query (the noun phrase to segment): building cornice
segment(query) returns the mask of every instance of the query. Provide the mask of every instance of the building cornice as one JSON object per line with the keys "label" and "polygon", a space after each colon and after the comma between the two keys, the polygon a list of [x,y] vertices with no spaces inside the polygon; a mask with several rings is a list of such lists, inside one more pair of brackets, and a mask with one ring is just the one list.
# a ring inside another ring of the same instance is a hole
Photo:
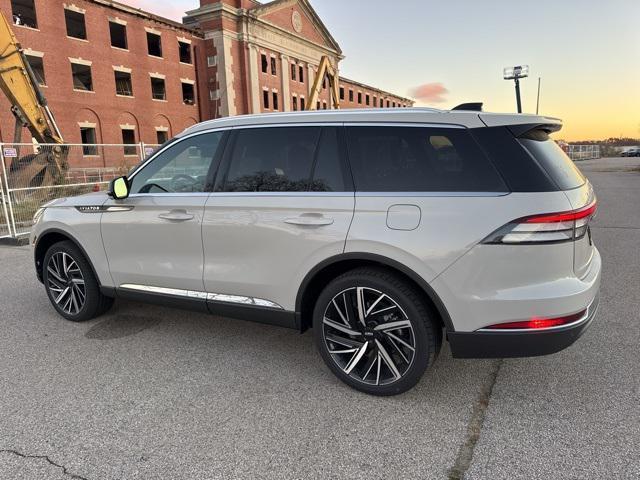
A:
{"label": "building cornice", "polygon": [[147,20],[156,22],[175,29],[190,33],[191,35],[202,38],[202,33],[181,23],[140,9],[139,9],[111,0],[88,0],[89,2],[118,11],[142,18]]}
{"label": "building cornice", "polygon": [[320,56],[324,54],[337,59],[338,62],[344,58],[341,53],[328,47],[297,35],[279,26],[261,19],[252,17],[247,17],[245,22],[246,26],[239,35],[239,39],[247,42],[278,51],[284,50],[284,53],[298,58],[306,62],[319,62],[320,58],[316,58],[312,55],[303,53],[298,49],[284,45],[278,41],[271,42],[263,36],[254,34],[256,30],[262,29],[265,31],[286,39],[296,46],[302,46],[319,52]]}

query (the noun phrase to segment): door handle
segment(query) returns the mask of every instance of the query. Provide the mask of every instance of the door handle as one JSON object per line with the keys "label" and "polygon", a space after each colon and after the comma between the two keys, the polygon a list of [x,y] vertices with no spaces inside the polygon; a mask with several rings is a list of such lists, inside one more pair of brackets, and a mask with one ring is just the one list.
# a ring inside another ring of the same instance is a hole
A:
{"label": "door handle", "polygon": [[176,222],[181,222],[191,220],[195,217],[193,214],[187,212],[186,210],[177,209],[175,210],[171,210],[170,212],[166,213],[159,214],[158,217],[162,219],[171,221]]}
{"label": "door handle", "polygon": [[334,223],[333,218],[326,217],[320,214],[302,214],[301,216],[287,218],[283,221],[288,224],[304,226],[321,226],[330,225]]}

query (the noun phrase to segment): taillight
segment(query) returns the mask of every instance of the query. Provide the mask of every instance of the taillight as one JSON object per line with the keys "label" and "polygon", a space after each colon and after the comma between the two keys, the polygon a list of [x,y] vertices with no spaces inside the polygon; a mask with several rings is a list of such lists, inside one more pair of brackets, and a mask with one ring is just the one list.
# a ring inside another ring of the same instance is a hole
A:
{"label": "taillight", "polygon": [[570,211],[535,215],[517,219],[500,228],[487,237],[482,243],[489,244],[529,244],[572,241],[582,238],[586,234],[589,222],[597,210],[596,200],[582,208]]}
{"label": "taillight", "polygon": [[578,321],[584,318],[588,310],[586,309],[571,315],[560,317],[549,318],[539,317],[534,317],[528,320],[495,324],[484,328],[484,329],[497,330],[531,329],[541,329],[564,326]]}

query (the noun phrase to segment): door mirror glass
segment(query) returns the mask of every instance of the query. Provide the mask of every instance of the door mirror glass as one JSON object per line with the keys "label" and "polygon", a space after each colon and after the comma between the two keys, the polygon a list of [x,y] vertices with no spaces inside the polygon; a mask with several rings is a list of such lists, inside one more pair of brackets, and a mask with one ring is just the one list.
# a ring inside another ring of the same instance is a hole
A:
{"label": "door mirror glass", "polygon": [[122,176],[115,179],[111,181],[108,193],[111,197],[117,200],[127,198],[129,195],[129,184],[126,177]]}

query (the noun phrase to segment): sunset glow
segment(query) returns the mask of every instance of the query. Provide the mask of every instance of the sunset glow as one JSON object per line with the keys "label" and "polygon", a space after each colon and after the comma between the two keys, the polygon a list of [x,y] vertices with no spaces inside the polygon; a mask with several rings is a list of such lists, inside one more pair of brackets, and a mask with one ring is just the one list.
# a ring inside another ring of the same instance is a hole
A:
{"label": "sunset glow", "polygon": [[[418,105],[450,108],[462,102],[483,101],[487,111],[515,112],[514,83],[502,80],[502,68],[524,63],[531,66],[530,77],[521,81],[524,113],[535,113],[538,76],[542,79],[540,114],[563,118],[564,128],[557,136],[569,140],[583,140],[622,136],[640,137],[640,2],[633,0],[583,0],[520,2],[493,0],[489,9],[484,2],[469,0],[451,0],[445,4],[431,0],[402,0],[391,15],[383,14],[390,9],[388,1],[346,2],[339,0],[311,0],[312,5],[340,45],[346,57],[341,64],[341,74],[367,82],[400,95],[414,96]],[[123,0],[129,4],[179,21],[183,12],[200,6],[198,0],[159,2],[152,0]]]}

